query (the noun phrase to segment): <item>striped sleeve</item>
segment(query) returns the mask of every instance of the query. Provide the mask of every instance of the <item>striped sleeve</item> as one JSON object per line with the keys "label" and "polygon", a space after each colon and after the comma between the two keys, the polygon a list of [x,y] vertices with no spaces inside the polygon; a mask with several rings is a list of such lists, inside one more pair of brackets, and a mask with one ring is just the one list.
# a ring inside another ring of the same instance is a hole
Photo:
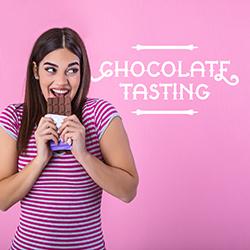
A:
{"label": "striped sleeve", "polygon": [[119,117],[122,119],[121,116],[114,106],[109,102],[103,99],[98,99],[94,110],[95,124],[99,141],[110,123],[113,119],[114,118],[118,116]]}
{"label": "striped sleeve", "polygon": [[3,109],[0,115],[0,127],[4,129],[13,139],[17,140],[18,134],[17,130],[18,120],[17,115],[15,111],[16,109],[14,105],[12,104],[9,105]]}

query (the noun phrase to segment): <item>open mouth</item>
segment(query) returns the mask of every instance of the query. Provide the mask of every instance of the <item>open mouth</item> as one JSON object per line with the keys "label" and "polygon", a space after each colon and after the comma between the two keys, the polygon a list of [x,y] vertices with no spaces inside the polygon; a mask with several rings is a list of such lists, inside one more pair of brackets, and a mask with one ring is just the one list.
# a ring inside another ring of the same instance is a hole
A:
{"label": "open mouth", "polygon": [[70,92],[70,90],[62,90],[54,89],[50,89],[50,93],[52,93],[53,97],[54,97],[69,96]]}

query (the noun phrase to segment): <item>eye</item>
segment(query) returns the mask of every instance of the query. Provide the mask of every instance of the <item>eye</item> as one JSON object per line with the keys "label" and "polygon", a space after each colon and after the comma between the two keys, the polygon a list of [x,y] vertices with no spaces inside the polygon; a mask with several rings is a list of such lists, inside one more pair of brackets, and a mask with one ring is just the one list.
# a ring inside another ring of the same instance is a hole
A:
{"label": "eye", "polygon": [[78,72],[80,70],[77,68],[72,68],[67,70],[67,74],[74,74]]}
{"label": "eye", "polygon": [[56,69],[52,67],[49,67],[45,68],[46,71],[50,73],[52,73],[56,72]]}

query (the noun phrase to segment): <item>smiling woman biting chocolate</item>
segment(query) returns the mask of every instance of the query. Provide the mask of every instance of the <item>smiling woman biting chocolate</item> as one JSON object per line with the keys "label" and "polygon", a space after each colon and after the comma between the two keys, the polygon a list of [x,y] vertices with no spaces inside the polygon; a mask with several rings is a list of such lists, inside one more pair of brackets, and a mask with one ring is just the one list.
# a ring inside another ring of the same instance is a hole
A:
{"label": "smiling woman biting chocolate", "polygon": [[[69,28],[53,28],[43,33],[35,43],[28,63],[25,96],[24,103],[8,105],[2,112],[0,116],[0,156],[1,160],[0,177],[0,208],[3,212],[21,200],[21,212],[20,221],[10,249],[105,249],[105,243],[103,235],[101,219],[101,202],[103,190],[125,202],[130,202],[135,198],[139,179],[126,132],[120,115],[112,104],[104,99],[87,97],[90,83],[90,69],[85,47],[79,35],[73,30]],[[47,115],[47,103],[51,97],[55,101],[57,97],[70,98],[72,114],[64,117],[59,126],[54,118]],[[71,149],[52,150],[51,143],[57,144],[61,140],[66,143],[70,139]]]}

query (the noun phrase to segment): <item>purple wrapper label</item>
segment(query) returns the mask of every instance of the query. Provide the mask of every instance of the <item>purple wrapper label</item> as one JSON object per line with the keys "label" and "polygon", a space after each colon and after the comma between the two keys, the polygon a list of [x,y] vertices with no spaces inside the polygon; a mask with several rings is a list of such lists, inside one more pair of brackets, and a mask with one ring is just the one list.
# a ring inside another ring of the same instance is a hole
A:
{"label": "purple wrapper label", "polygon": [[72,149],[72,145],[70,145],[66,142],[61,142],[61,140],[59,140],[58,144],[54,144],[56,143],[52,140],[50,140],[50,148],[52,151],[65,150],[70,150]]}

